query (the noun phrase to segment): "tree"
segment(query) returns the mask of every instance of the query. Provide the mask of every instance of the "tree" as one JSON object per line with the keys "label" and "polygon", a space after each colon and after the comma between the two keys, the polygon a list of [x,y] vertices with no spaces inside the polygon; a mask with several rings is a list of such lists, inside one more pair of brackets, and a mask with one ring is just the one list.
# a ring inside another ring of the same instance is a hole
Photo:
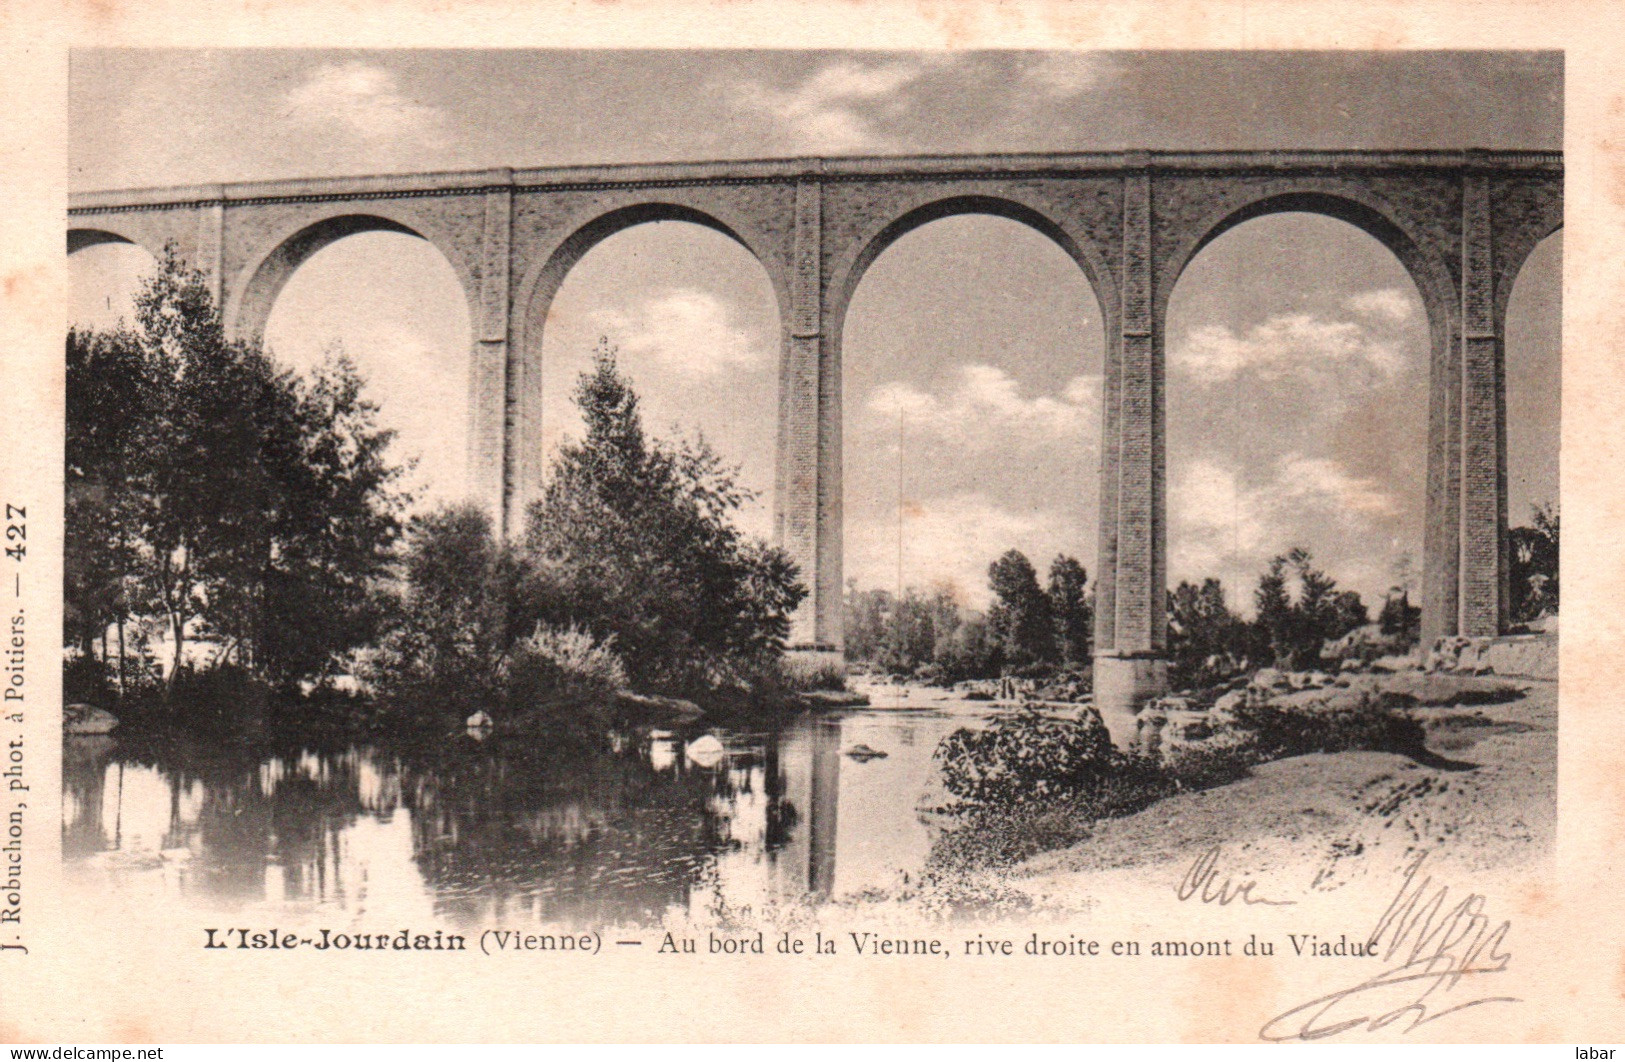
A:
{"label": "tree", "polygon": [[150,401],[141,349],[135,336],[125,328],[104,334],[70,329],[66,343],[65,405],[66,409],[65,464],[64,621],[68,641],[86,655],[111,622],[119,625],[121,644],[125,620],[140,606],[134,581],[139,570],[138,540],[142,517],[139,494],[128,487],[140,455],[143,426],[150,415]]}
{"label": "tree", "polygon": [[1087,589],[1087,572],[1083,565],[1073,557],[1059,554],[1051,564],[1047,591],[1056,631],[1058,657],[1063,664],[1074,667],[1086,664],[1091,660],[1093,612]]}
{"label": "tree", "polygon": [[1055,626],[1049,599],[1040,587],[1034,567],[1022,552],[1012,549],[989,566],[989,583],[997,599],[989,614],[989,627],[1003,648],[1007,662],[1019,668],[1054,661],[1056,652]]}
{"label": "tree", "polygon": [[404,469],[388,462],[386,452],[394,433],[377,427],[377,407],[363,397],[363,382],[352,363],[341,355],[332,357],[306,380],[293,380],[285,416],[261,442],[261,459],[276,489],[267,517],[269,540],[262,554],[262,607],[254,617],[253,639],[264,670],[275,681],[286,682],[322,672],[336,651],[375,642],[385,621],[378,591],[393,562],[407,496],[395,487]]}
{"label": "tree", "polygon": [[1189,582],[1181,582],[1169,596],[1168,634],[1170,663],[1176,685],[1181,687],[1207,685],[1227,677],[1238,668],[1249,647],[1249,634],[1246,623],[1229,608],[1221,582],[1209,576],[1199,587]]}
{"label": "tree", "polygon": [[419,707],[454,705],[460,710],[485,704],[500,691],[502,676],[514,643],[532,631],[535,620],[526,604],[538,598],[520,557],[494,537],[488,515],[472,505],[445,507],[414,519],[408,529],[404,562],[405,600],[401,603],[399,624],[390,632],[373,667],[385,693],[404,696]]}
{"label": "tree", "polygon": [[1558,509],[1550,504],[1532,508],[1532,526],[1510,528],[1509,533],[1509,584],[1511,617],[1516,622],[1528,622],[1547,612],[1556,612],[1559,604],[1560,519]]}
{"label": "tree", "polygon": [[[1280,667],[1313,667],[1325,642],[1339,637],[1368,622],[1368,611],[1356,592],[1338,591],[1334,580],[1314,566],[1310,552],[1299,546],[1271,560],[1255,592],[1256,613],[1254,647]],[[1296,599],[1289,593],[1289,582],[1297,587]]]}
{"label": "tree", "polygon": [[781,550],[744,538],[730,517],[749,496],[737,485],[737,470],[725,465],[703,440],[673,443],[646,439],[631,383],[617,371],[614,350],[603,345],[577,386],[576,399],[587,425],[584,438],[560,448],[541,499],[530,511],[525,551],[538,573],[557,589],[556,625],[579,625],[601,639],[613,638],[634,686],[679,691],[738,681],[783,647],[790,614],[806,595],[793,562]]}
{"label": "tree", "polygon": [[[220,654],[279,684],[320,673],[336,655],[369,636],[368,602],[391,557],[405,499],[393,486],[399,473],[383,459],[391,434],[379,429],[354,368],[341,360],[305,381],[276,366],[257,344],[227,340],[207,282],[169,247],[136,298],[136,329],[99,337],[71,332],[68,343],[70,548],[75,613],[87,623],[124,618],[133,608],[162,617],[174,650],[167,682],[174,684],[188,641],[204,630],[218,641]],[[115,571],[119,593],[109,602],[106,590]]]}

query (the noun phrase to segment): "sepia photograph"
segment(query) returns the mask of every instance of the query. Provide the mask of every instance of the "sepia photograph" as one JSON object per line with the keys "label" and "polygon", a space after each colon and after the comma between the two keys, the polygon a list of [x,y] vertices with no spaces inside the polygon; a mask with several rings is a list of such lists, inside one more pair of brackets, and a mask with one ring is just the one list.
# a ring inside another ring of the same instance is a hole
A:
{"label": "sepia photograph", "polygon": [[[66,54],[66,327],[63,347],[60,906],[186,951],[192,979],[266,953],[399,953],[449,965],[528,951],[564,969],[706,962],[860,962],[1038,963],[1065,978],[1160,984],[1187,1005],[1100,1036],[1267,1041],[1480,1038],[1534,1022],[1535,964],[1510,966],[1513,909],[1541,911],[1557,867],[1566,62],[1562,50],[1291,50],[78,47]],[[935,1026],[901,1018],[882,1035],[933,1038]],[[30,628],[34,659],[50,659],[56,632]]]}
{"label": "sepia photograph", "polygon": [[1477,867],[1544,860],[1554,840],[1563,60],[1553,53],[266,52],[83,50],[70,57],[63,853],[75,887],[140,893],[147,904],[367,929],[404,922],[471,930],[521,915],[557,927],[769,924],[829,905],[950,917],[1087,904],[1096,871],[1187,863],[1217,845],[1248,846],[1252,874],[1331,890],[1373,863],[1444,845]]}

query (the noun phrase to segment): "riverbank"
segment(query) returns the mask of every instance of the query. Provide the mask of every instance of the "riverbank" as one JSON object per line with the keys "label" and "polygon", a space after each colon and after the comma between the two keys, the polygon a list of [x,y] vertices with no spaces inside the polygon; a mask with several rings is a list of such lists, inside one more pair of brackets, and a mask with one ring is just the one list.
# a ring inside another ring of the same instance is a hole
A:
{"label": "riverbank", "polygon": [[1226,854],[1225,875],[1258,882],[1262,891],[1282,897],[1332,891],[1427,853],[1432,869],[1481,875],[1519,872],[1549,860],[1556,838],[1557,694],[1555,681],[1515,680],[1522,696],[1505,703],[1413,709],[1427,733],[1425,756],[1363,750],[1294,756],[1254,766],[1243,778],[1214,788],[1174,794],[1130,815],[1082,825],[1070,840],[1044,817],[1010,815],[981,824],[980,829],[1013,831],[982,848],[1028,849],[1050,842],[1053,850],[1031,854],[1011,867],[964,869],[955,891],[973,902],[980,896],[992,904],[1061,911],[1086,909],[1099,897],[1127,888],[1172,889],[1197,858],[1216,849]]}

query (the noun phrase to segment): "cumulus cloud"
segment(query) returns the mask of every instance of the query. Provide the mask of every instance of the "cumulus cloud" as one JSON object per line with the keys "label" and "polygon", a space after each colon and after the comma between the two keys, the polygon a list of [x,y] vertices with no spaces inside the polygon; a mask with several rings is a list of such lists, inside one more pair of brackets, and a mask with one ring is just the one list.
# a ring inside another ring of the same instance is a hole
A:
{"label": "cumulus cloud", "polygon": [[728,371],[755,369],[767,363],[773,356],[772,340],[740,326],[730,306],[712,293],[690,288],[679,288],[657,294],[629,310],[606,311],[598,315],[600,330],[612,339],[629,358],[650,362],[668,371],[690,379],[712,379]]}
{"label": "cumulus cloud", "polygon": [[[1012,510],[979,493],[961,493],[942,497],[913,500],[905,504],[900,515],[895,509],[884,516],[849,518],[846,534],[845,573],[862,588],[947,587],[964,606],[982,610],[990,601],[986,572],[992,561],[1010,548],[1022,548],[1042,571],[1059,548],[1076,534],[1061,514],[1049,509]],[[1080,558],[1092,568],[1091,553]]]}
{"label": "cumulus cloud", "polygon": [[1171,364],[1201,382],[1210,384],[1225,382],[1247,374],[1267,381],[1308,373],[1322,373],[1351,368],[1365,370],[1384,380],[1393,380],[1405,370],[1407,361],[1404,343],[1391,329],[1355,321],[1326,319],[1311,313],[1281,314],[1239,332],[1226,325],[1204,325],[1189,333],[1174,354]]}
{"label": "cumulus cloud", "polygon": [[1388,287],[1351,295],[1345,302],[1346,307],[1357,314],[1392,325],[1398,325],[1408,323],[1419,315],[1420,306],[1416,297],[1397,288]]}
{"label": "cumulus cloud", "polygon": [[[1197,456],[1173,471],[1169,501],[1171,568],[1175,580],[1217,576],[1236,594],[1250,588],[1268,558],[1295,545],[1389,542],[1396,538],[1394,520],[1402,514],[1398,499],[1374,480],[1351,474],[1334,460],[1289,453],[1278,460],[1263,479],[1249,480],[1237,465],[1209,455]],[[1374,562],[1339,556],[1343,569],[1332,574],[1370,593],[1383,577]]]}
{"label": "cumulus cloud", "polygon": [[403,94],[393,71],[360,61],[321,66],[285,96],[284,115],[295,124],[316,129],[337,126],[369,142],[383,143],[411,140],[433,146],[445,143],[445,114],[439,109],[414,100]]}
{"label": "cumulus cloud", "polygon": [[951,387],[944,394],[933,394],[897,381],[874,389],[867,403],[868,410],[892,421],[901,415],[909,432],[921,431],[981,451],[1008,444],[1013,438],[1035,440],[1079,440],[1093,444],[1097,430],[1102,379],[1097,376],[1076,376],[1056,395],[1023,396],[1019,383],[1002,368],[985,364],[961,366]]}
{"label": "cumulus cloud", "polygon": [[733,88],[734,102],[740,109],[772,119],[802,149],[821,152],[874,151],[891,146],[875,125],[874,112],[921,77],[931,65],[928,61],[898,60],[875,63],[843,59],[824,66],[787,89],[753,80]]}

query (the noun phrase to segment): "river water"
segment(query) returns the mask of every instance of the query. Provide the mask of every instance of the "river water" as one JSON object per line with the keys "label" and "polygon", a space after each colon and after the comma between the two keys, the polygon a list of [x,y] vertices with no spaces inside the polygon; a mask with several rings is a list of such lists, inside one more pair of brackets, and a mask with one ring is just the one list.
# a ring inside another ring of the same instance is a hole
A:
{"label": "river water", "polygon": [[[640,730],[609,735],[602,743],[561,747],[524,739],[457,737],[411,752],[371,746],[277,746],[196,738],[67,738],[64,767],[64,855],[70,883],[104,894],[110,889],[151,907],[235,913],[239,925],[259,917],[336,925],[446,923],[468,927],[514,919],[562,925],[650,924],[673,916],[704,923],[897,888],[924,866],[941,819],[930,810],[944,801],[932,755],[943,735],[986,718],[986,706],[938,697],[925,703],[918,691],[877,696],[876,707],[806,716],[769,729]],[[865,758],[861,745],[887,755]]]}

